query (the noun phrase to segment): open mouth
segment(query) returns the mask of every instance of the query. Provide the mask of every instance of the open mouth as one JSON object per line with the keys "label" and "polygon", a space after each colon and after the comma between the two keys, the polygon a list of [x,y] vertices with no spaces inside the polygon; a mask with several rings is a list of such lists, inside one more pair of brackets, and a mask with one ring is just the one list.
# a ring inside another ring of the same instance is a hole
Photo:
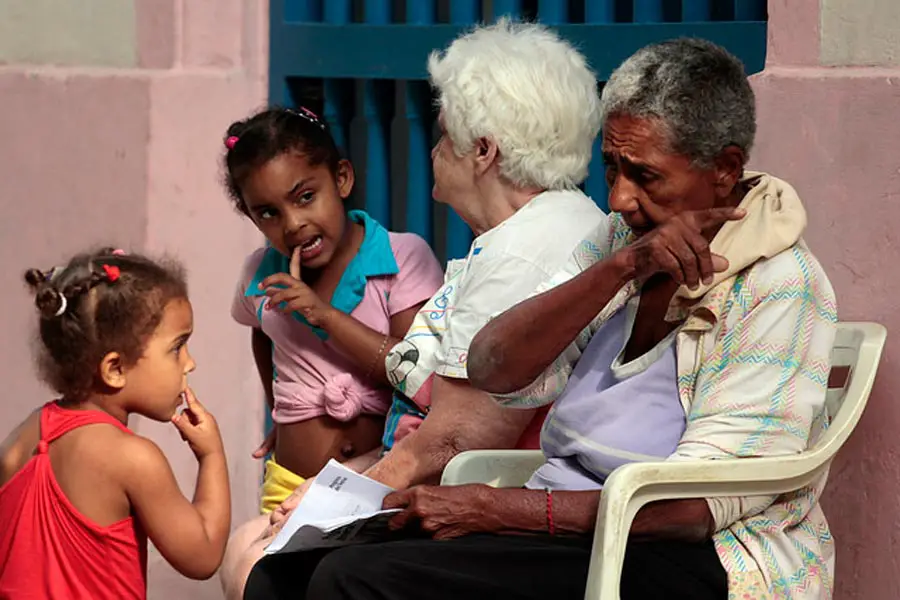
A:
{"label": "open mouth", "polygon": [[300,245],[300,250],[301,258],[306,259],[310,259],[315,257],[322,251],[323,245],[323,236],[317,235]]}

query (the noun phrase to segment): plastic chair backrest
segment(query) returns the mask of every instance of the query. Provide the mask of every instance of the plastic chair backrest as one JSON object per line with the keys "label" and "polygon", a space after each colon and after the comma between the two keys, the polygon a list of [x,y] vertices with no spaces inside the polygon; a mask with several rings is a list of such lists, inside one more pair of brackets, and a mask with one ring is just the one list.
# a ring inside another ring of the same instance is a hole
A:
{"label": "plastic chair backrest", "polygon": [[880,358],[886,339],[886,331],[883,326],[873,323],[851,322],[842,322],[838,324],[832,352],[832,367],[829,378],[826,396],[826,409],[830,419],[829,428],[816,444],[814,450],[824,449],[825,446],[837,446],[830,449],[835,452],[840,448],[852,432],[860,418],[872,388]]}

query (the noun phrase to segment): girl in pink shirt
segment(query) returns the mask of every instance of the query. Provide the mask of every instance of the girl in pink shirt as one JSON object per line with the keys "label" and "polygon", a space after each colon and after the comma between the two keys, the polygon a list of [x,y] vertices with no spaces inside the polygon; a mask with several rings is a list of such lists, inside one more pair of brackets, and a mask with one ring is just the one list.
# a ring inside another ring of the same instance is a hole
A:
{"label": "girl in pink shirt", "polygon": [[252,328],[252,348],[275,426],[255,454],[258,459],[275,450],[266,467],[261,511],[270,512],[307,478],[313,476],[332,458],[343,461],[378,449],[392,395],[384,366],[384,354],[404,336],[417,312],[443,282],[441,268],[426,242],[414,234],[389,232],[362,211],[345,211],[344,202],[355,184],[352,163],[342,158],[325,123],[310,111],[275,108],[231,125],[225,139],[226,184],[237,209],[251,220],[266,237],[267,243],[249,256],[244,265],[232,307],[234,320]]}

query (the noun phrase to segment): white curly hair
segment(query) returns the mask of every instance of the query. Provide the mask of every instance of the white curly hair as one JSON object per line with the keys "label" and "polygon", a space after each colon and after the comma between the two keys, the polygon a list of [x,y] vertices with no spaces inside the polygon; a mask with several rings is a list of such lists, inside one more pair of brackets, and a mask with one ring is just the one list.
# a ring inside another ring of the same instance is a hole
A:
{"label": "white curly hair", "polygon": [[430,55],[428,65],[431,82],[437,93],[444,126],[458,156],[468,154],[479,138],[490,138],[497,144],[500,156],[500,174],[514,185],[552,190],[574,188],[587,177],[593,143],[599,132],[601,118],[596,78],[581,53],[545,26],[502,19],[491,25],[478,27],[453,41],[447,49]]}

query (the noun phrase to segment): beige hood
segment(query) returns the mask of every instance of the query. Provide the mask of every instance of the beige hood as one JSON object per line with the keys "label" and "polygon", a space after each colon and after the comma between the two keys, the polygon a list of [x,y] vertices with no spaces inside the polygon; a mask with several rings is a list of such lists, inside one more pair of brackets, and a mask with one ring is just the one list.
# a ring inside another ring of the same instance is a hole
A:
{"label": "beige hood", "polygon": [[678,289],[673,299],[673,304],[690,305],[721,283],[731,278],[760,259],[769,258],[791,247],[799,241],[807,223],[806,212],[799,197],[794,188],[784,181],[764,173],[746,171],[741,181],[751,188],[739,206],[747,211],[743,219],[725,223],[710,244],[711,252],[725,257],[729,262],[729,268],[724,272],[716,274],[711,284],[692,290],[683,285]]}

